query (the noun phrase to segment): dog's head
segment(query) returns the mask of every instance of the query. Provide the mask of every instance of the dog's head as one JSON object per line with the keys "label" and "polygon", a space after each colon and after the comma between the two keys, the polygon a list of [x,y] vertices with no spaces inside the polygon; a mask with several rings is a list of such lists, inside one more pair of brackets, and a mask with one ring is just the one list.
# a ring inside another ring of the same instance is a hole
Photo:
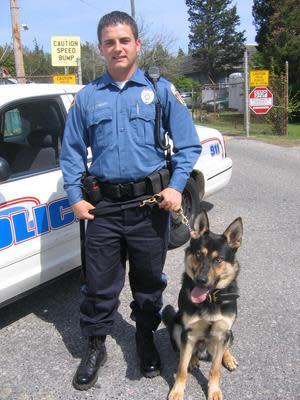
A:
{"label": "dog's head", "polygon": [[206,212],[202,211],[196,218],[193,225],[190,244],[186,250],[185,261],[185,272],[192,280],[195,286],[191,293],[191,300],[195,303],[203,303],[211,291],[217,289],[223,289],[230,285],[235,279],[239,271],[239,265],[235,257],[237,249],[241,246],[243,230],[242,220],[240,217],[234,220],[227,228],[223,234],[216,234],[210,231],[208,217]]}

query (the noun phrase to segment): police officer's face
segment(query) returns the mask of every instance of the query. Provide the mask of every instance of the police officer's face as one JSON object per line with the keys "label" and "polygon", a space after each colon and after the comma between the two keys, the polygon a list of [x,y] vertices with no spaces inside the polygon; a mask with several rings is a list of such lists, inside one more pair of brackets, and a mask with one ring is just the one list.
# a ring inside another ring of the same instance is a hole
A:
{"label": "police officer's face", "polygon": [[133,73],[136,67],[136,58],[141,45],[139,39],[135,39],[131,27],[126,24],[119,24],[117,25],[109,26],[104,28],[101,33],[101,43],[99,43],[99,48],[101,53],[105,58],[108,71],[114,80],[128,80]]}

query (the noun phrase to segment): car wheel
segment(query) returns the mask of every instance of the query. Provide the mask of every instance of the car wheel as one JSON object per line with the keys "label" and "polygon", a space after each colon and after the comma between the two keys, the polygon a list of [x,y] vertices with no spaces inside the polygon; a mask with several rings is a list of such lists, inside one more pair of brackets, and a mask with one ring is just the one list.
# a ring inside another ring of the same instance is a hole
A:
{"label": "car wheel", "polygon": [[[182,206],[184,215],[186,216],[188,220],[190,225],[195,217],[200,211],[200,205],[199,192],[195,181],[193,178],[189,178],[186,185],[182,195]],[[190,238],[190,231],[186,224],[182,224],[176,214],[176,213],[171,212],[171,225],[169,243],[169,248],[172,249],[176,248],[186,243]]]}

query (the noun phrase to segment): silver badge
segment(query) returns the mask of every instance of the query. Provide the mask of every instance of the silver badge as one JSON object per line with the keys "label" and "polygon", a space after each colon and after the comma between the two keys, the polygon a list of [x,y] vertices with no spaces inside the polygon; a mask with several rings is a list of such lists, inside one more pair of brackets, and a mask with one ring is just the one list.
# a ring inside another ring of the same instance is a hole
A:
{"label": "silver badge", "polygon": [[141,97],[142,101],[146,104],[151,104],[153,102],[154,98],[154,92],[149,88],[144,88],[141,93]]}

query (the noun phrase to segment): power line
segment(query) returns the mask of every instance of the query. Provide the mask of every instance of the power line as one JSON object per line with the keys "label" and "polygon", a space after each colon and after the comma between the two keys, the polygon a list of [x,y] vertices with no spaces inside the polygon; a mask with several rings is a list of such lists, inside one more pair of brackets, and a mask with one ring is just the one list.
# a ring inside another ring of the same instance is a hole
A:
{"label": "power line", "polygon": [[98,10],[96,11],[101,11],[102,13],[102,10],[101,10],[95,6],[91,4],[85,0],[81,0],[79,1],[86,5],[92,8]]}
{"label": "power line", "polygon": [[[85,0],[80,0],[80,2],[92,8],[97,10],[98,11],[102,12],[104,10],[101,10],[97,7]],[[131,11],[131,15],[135,20],[135,0],[130,0]]]}

